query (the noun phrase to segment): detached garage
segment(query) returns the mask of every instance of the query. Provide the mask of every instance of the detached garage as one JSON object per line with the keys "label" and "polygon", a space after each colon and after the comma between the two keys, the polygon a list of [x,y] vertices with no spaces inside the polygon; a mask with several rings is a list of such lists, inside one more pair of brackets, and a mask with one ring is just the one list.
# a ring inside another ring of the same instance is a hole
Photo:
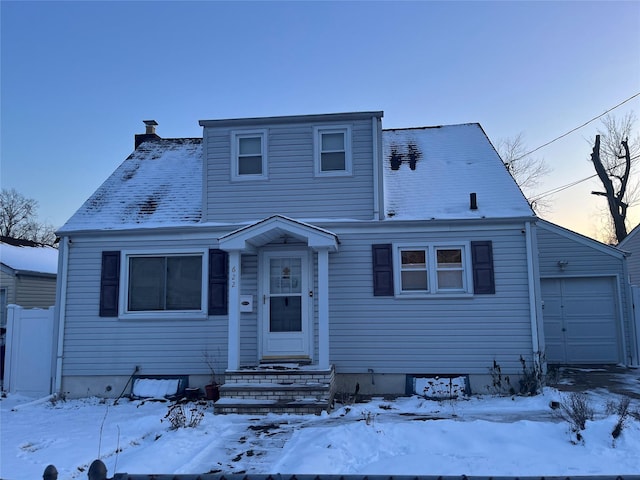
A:
{"label": "detached garage", "polygon": [[630,289],[627,279],[625,254],[619,250],[553,224],[542,220],[537,225],[537,231],[545,339],[545,355],[549,364],[618,364],[637,365],[638,357],[635,348],[635,336]]}

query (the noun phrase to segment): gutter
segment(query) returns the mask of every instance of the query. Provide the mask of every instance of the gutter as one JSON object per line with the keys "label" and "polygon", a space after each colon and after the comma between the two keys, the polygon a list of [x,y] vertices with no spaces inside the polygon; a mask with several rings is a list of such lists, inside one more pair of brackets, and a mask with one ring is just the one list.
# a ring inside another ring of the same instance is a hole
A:
{"label": "gutter", "polygon": [[56,351],[56,366],[53,392],[57,393],[61,393],[62,383],[62,366],[64,346],[65,323],[66,315],[66,304],[67,288],[68,266],[69,236],[64,236],[60,245],[59,256],[60,284],[58,312],[58,339]]}

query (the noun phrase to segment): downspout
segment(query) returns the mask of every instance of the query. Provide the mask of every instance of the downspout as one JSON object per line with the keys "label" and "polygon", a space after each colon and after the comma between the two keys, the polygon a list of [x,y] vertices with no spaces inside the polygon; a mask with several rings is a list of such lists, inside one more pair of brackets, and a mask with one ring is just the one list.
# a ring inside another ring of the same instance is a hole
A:
{"label": "downspout", "polygon": [[379,144],[381,135],[378,118],[374,116],[372,118],[373,156],[373,203],[374,201],[373,210],[373,220],[381,220],[380,211],[380,180],[381,176],[379,171],[381,163],[379,156],[380,152]]}
{"label": "downspout", "polygon": [[69,236],[63,236],[61,242],[59,256],[59,265],[60,283],[58,313],[58,339],[56,351],[56,362],[55,379],[53,393],[61,393],[62,385],[62,367],[64,343],[66,308],[67,282],[68,272],[68,260],[69,240]]}
{"label": "downspout", "polygon": [[[531,228],[531,224],[528,220],[525,224],[527,263],[529,290],[530,320],[531,324],[532,344],[534,356],[534,363],[536,360],[536,355],[541,353],[540,348],[538,329],[538,314],[536,296],[536,275],[537,269],[534,270],[535,264],[534,260],[533,241],[533,233]],[[534,255],[538,255],[536,251]]]}
{"label": "downspout", "polygon": [[627,310],[626,319],[629,325],[629,329],[631,337],[630,340],[626,338],[623,320],[623,347],[626,351],[627,342],[631,348],[631,352],[628,353],[628,366],[636,367],[640,366],[640,337],[637,336],[640,335],[636,327],[635,308],[634,304],[633,291],[630,280],[628,269],[627,254],[623,254],[623,283],[625,291]]}

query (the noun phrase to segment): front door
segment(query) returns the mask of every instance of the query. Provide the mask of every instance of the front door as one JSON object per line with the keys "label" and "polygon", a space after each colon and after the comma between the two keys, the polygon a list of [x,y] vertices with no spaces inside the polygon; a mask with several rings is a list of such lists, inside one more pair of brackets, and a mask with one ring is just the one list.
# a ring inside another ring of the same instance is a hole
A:
{"label": "front door", "polygon": [[262,281],[263,294],[262,303],[262,356],[264,360],[283,358],[309,358],[309,336],[310,332],[309,321],[309,302],[310,294],[308,272],[308,253],[303,251],[264,252],[262,263],[263,276]]}

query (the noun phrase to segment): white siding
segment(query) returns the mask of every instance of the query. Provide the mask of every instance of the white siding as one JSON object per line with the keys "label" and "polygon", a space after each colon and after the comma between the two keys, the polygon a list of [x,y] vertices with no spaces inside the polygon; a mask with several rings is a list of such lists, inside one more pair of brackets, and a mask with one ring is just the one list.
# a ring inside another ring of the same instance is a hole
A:
{"label": "white siding", "polygon": [[[525,237],[522,224],[495,226],[483,224],[481,229],[461,228],[413,228],[411,232],[390,222],[364,231],[357,225],[342,224],[337,230],[340,240],[339,252],[329,254],[330,359],[339,373],[366,373],[370,367],[378,373],[437,373],[486,374],[495,359],[506,372],[515,373],[520,370],[519,356],[531,359],[532,347]],[[70,245],[63,372],[64,376],[103,375],[130,375],[138,364],[142,374],[208,374],[201,352],[208,351],[216,360],[218,373],[225,372],[227,357],[227,317],[215,316],[202,320],[127,320],[98,316],[101,258],[102,250],[120,250],[153,245],[154,250],[190,246],[196,248],[214,248],[218,233],[210,236],[162,235],[126,240],[122,237],[85,240],[77,234]],[[475,295],[465,298],[413,298],[373,297],[371,245],[379,243],[408,242],[467,242],[492,240],[493,246],[496,293],[491,295]],[[257,362],[259,333],[258,315],[260,299],[254,297],[254,312],[241,314],[241,365]],[[241,274],[241,293],[257,295],[258,264],[256,255],[242,255]],[[317,317],[314,321],[314,338],[317,338]],[[317,359],[317,340],[314,344],[314,355]],[[317,303],[314,298],[314,310],[317,314]]]}
{"label": "white siding", "polygon": [[[366,372],[372,367],[377,373],[464,373],[486,374],[495,358],[505,371],[516,372],[520,368],[519,355],[530,360],[532,352],[531,326],[530,322],[525,238],[519,226],[511,229],[479,232],[468,231],[441,233],[390,233],[371,235],[366,238],[342,234],[339,253],[330,255],[330,328],[331,362],[335,364],[337,373],[351,373]],[[371,245],[377,243],[416,241],[452,242],[460,241],[491,240],[493,244],[496,295],[476,295],[471,298],[434,298],[412,299],[388,297],[373,297]]]}
{"label": "white siding", "polygon": [[314,143],[313,124],[273,125],[266,128],[268,140],[267,164],[268,180],[231,181],[231,131],[239,130],[234,128],[205,128],[206,190],[208,194],[206,201],[207,220],[214,222],[231,222],[254,221],[276,214],[305,219],[320,218],[345,218],[365,220],[372,220],[374,203],[373,184],[373,139],[371,119],[352,122],[353,176],[314,177]]}
{"label": "white siding", "polygon": [[136,365],[141,366],[140,374],[208,374],[209,370],[203,360],[203,352],[207,351],[217,364],[218,373],[222,373],[226,365],[227,351],[227,317],[213,316],[203,320],[165,320],[159,316],[157,320],[120,320],[116,317],[99,317],[99,304],[101,256],[103,250],[120,250],[130,248],[143,248],[152,245],[154,249],[184,247],[215,248],[211,240],[185,240],[176,235],[174,240],[141,238],[129,241],[110,239],[95,241],[84,240],[79,236],[75,236],[69,248],[69,258],[64,345],[63,375],[130,375]]}

